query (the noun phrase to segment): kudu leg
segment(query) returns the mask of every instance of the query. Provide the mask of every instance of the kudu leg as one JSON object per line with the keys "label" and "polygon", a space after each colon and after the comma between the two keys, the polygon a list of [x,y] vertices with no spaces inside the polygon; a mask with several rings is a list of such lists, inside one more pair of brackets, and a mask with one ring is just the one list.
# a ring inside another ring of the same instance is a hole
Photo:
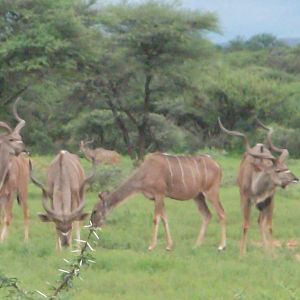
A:
{"label": "kudu leg", "polygon": [[266,207],[260,212],[259,220],[259,224],[261,233],[262,241],[264,248],[266,252],[270,252],[271,251],[273,246],[272,233],[272,222],[273,204],[271,206],[271,204]]}
{"label": "kudu leg", "polygon": [[250,220],[251,204],[247,197],[241,196],[241,206],[243,218],[243,224],[242,228],[243,230],[241,243],[240,248],[240,253],[241,255],[245,255],[246,251],[246,246],[247,242],[248,232],[250,224]]}
{"label": "kudu leg", "polygon": [[202,224],[200,230],[195,246],[197,247],[201,245],[202,245],[207,229],[207,228],[212,216],[205,201],[205,198],[203,194],[201,192],[194,200],[203,218]]}
{"label": "kudu leg", "polygon": [[265,212],[262,211],[261,213],[260,211],[259,224],[261,234],[262,242],[264,249],[267,250],[268,248],[267,230],[267,221]]}
{"label": "kudu leg", "polygon": [[171,251],[173,246],[173,243],[172,238],[170,232],[168,221],[168,219],[165,210],[164,206],[163,206],[161,218],[164,226],[166,236],[167,244],[166,249],[167,251]]}
{"label": "kudu leg", "polygon": [[171,251],[173,243],[170,232],[168,222],[167,216],[164,209],[164,205],[163,196],[158,196],[156,197],[155,198],[155,208],[154,213],[153,226],[152,237],[150,245],[147,250],[152,250],[156,247],[157,243],[157,237],[160,219],[162,219],[166,235],[167,242],[167,246],[166,249]]}
{"label": "kudu leg", "polygon": [[216,212],[217,212],[221,228],[221,236],[220,243],[218,249],[219,250],[221,251],[225,249],[226,247],[226,215],[223,207],[220,201],[219,195],[219,191],[213,189],[209,191],[205,193],[205,194],[210,201],[211,201],[213,206],[214,206]]}
{"label": "kudu leg", "polygon": [[6,238],[8,234],[9,227],[11,223],[12,219],[12,208],[13,206],[12,195],[9,195],[7,199],[7,201],[4,205],[4,209],[3,214],[4,216],[3,221],[3,225],[0,237],[0,242],[2,243]]}
{"label": "kudu leg", "polygon": [[74,225],[76,231],[77,247],[79,249],[81,249],[80,236],[80,221],[76,221],[75,220]]}
{"label": "kudu leg", "polygon": [[29,238],[29,212],[27,200],[27,191],[19,194],[19,198],[20,204],[22,208],[23,212],[24,226],[24,241],[27,242]]}
{"label": "kudu leg", "polygon": [[272,225],[273,213],[274,205],[273,196],[269,205],[266,209],[267,209],[266,214],[267,222],[268,238],[270,242],[270,246],[272,249],[273,245],[273,234]]}
{"label": "kudu leg", "polygon": [[62,246],[61,241],[58,235],[56,237],[56,250],[61,251],[62,250]]}

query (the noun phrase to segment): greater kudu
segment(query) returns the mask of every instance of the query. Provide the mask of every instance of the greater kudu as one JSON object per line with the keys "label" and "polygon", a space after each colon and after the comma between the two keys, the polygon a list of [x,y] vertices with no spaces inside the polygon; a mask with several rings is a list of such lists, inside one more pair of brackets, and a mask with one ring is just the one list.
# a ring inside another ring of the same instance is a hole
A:
{"label": "greater kudu", "polygon": [[153,232],[149,250],[153,250],[156,246],[158,229],[160,219],[162,219],[166,235],[167,243],[166,250],[171,250],[173,242],[170,234],[167,216],[164,207],[164,198],[167,197],[177,200],[185,200],[194,199],[203,218],[203,222],[196,243],[197,247],[202,244],[206,231],[208,225],[211,219],[211,214],[206,203],[206,197],[210,200],[218,215],[221,226],[221,238],[218,250],[224,250],[226,246],[226,228],[225,213],[219,198],[219,191],[221,180],[221,168],[215,161],[208,156],[204,155],[190,156],[177,156],[159,153],[155,153],[150,155],[138,168],[130,178],[109,194],[99,193],[100,200],[94,207],[91,217],[91,221],[94,227],[101,227],[105,220],[107,214],[120,203],[134,193],[143,193],[148,199],[153,200],[155,206]]}
{"label": "greater kudu", "polygon": [[85,155],[86,159],[90,161],[94,160],[98,164],[119,164],[121,161],[121,155],[119,154],[115,151],[105,149],[100,147],[95,149],[90,148],[86,146],[94,141],[93,140],[91,141],[86,141],[88,142],[81,141],[80,144],[80,151]]}
{"label": "greater kudu", "polygon": [[[80,240],[80,221],[84,220],[89,215],[82,212],[85,204],[84,193],[85,185],[93,179],[95,170],[93,161],[93,173],[86,178],[78,156],[70,153],[67,151],[61,150],[51,163],[47,172],[47,187],[40,183],[31,175],[32,181],[42,190],[43,196],[43,206],[47,214],[38,214],[42,222],[54,222],[56,227],[57,237],[57,248],[61,249],[62,246],[67,247],[71,245],[72,231],[72,223],[77,220],[76,225],[77,239]],[[51,201],[51,205],[48,204],[48,197]]]}
{"label": "greater kudu", "polygon": [[[272,220],[274,204],[274,195],[277,186],[285,188],[288,184],[298,182],[298,178],[290,171],[284,161],[288,155],[287,149],[281,149],[274,146],[271,140],[273,129],[265,126],[260,122],[261,126],[268,130],[267,145],[261,144],[257,144],[251,149],[247,136],[240,132],[226,130],[218,118],[220,129],[230,135],[237,136],[243,139],[245,150],[238,172],[237,181],[240,190],[241,206],[243,217],[243,234],[240,251],[242,255],[246,253],[246,248],[247,236],[250,223],[250,214],[251,204],[255,204],[260,212],[258,220],[261,232],[263,244],[266,250],[272,248]],[[280,152],[279,158],[275,158],[270,151]]]}
{"label": "greater kudu", "polygon": [[29,233],[28,225],[29,219],[29,215],[27,202],[29,177],[29,163],[28,159],[24,153],[25,147],[20,134],[21,129],[25,126],[25,121],[20,118],[17,111],[17,106],[20,99],[18,97],[13,106],[13,113],[18,123],[14,130],[5,122],[0,122],[0,127],[5,129],[7,132],[0,135],[0,195],[1,217],[2,228],[0,238],[0,242],[3,242],[7,236],[9,227],[12,220],[12,216],[13,200],[16,193],[17,195],[18,202],[21,206],[23,211],[24,221],[24,240],[27,241]]}

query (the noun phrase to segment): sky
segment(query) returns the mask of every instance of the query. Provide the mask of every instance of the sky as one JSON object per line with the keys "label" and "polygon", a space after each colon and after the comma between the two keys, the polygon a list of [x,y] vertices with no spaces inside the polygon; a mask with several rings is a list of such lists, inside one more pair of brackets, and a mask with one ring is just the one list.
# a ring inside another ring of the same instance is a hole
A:
{"label": "sky", "polygon": [[[184,7],[195,10],[215,12],[218,16],[222,35],[211,35],[210,37],[214,42],[221,43],[226,42],[240,36],[246,39],[253,35],[261,33],[269,33],[274,35],[279,38],[300,38],[300,0],[179,0]],[[129,0],[129,2],[143,2],[143,0]],[[118,0],[106,0],[106,2],[118,2]]]}
{"label": "sky", "polygon": [[205,0],[183,0],[182,3],[185,7],[202,11],[210,11],[214,12],[218,15],[221,29],[223,35],[216,35],[212,37],[215,42],[225,42],[239,36],[247,38],[255,34],[264,33],[270,33],[280,38],[300,38],[300,0]]}

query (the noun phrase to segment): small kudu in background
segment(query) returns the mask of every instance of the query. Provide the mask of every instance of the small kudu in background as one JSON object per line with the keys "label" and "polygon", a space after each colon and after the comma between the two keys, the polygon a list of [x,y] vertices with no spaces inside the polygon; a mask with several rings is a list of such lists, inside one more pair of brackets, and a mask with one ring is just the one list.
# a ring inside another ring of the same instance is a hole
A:
{"label": "small kudu in background", "polygon": [[115,164],[119,164],[121,161],[121,155],[116,152],[117,151],[108,150],[101,148],[92,149],[87,147],[87,145],[93,142],[93,140],[85,142],[83,141],[80,142],[80,151],[85,155],[86,159],[90,161],[95,160],[96,164],[110,164],[114,165]]}

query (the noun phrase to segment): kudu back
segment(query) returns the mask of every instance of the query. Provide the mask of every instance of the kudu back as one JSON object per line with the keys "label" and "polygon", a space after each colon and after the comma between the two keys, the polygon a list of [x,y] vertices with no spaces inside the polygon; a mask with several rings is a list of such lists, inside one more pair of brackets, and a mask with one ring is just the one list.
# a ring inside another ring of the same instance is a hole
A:
{"label": "kudu back", "polygon": [[[46,187],[35,179],[31,173],[31,180],[42,190],[43,196],[43,206],[46,212],[46,214],[39,213],[39,218],[44,222],[54,222],[57,234],[57,248],[66,247],[71,245],[73,223],[75,222],[77,237],[78,241],[80,238],[80,221],[84,220],[88,215],[87,213],[83,213],[84,205],[85,205],[84,192],[85,185],[92,180],[94,173],[86,178],[78,156],[70,153],[62,149],[50,164],[47,173],[47,182]],[[50,199],[50,204],[48,203]]]}
{"label": "kudu back", "polygon": [[108,150],[100,147],[95,149],[88,148],[88,144],[92,144],[93,140],[90,141],[86,141],[88,142],[81,141],[79,146],[80,148],[80,152],[82,152],[86,158],[87,160],[92,161],[94,160],[96,164],[105,164],[112,165],[121,163],[121,155],[115,151],[111,150]]}
{"label": "kudu back", "polygon": [[[246,246],[248,231],[250,224],[250,208],[254,203],[260,212],[258,220],[261,232],[263,244],[266,250],[272,248],[272,221],[274,202],[274,195],[277,187],[285,188],[289,184],[298,182],[298,178],[289,170],[285,162],[288,155],[287,149],[281,149],[274,146],[272,140],[273,129],[265,126],[259,120],[259,125],[268,131],[267,140],[267,144],[257,144],[251,149],[247,136],[241,132],[228,130],[224,127],[219,119],[219,125],[222,131],[230,135],[239,137],[243,139],[245,151],[238,171],[237,182],[240,192],[242,214],[243,216],[243,234],[240,251],[242,255],[246,253]],[[280,153],[278,157],[275,157],[272,152]]]}

